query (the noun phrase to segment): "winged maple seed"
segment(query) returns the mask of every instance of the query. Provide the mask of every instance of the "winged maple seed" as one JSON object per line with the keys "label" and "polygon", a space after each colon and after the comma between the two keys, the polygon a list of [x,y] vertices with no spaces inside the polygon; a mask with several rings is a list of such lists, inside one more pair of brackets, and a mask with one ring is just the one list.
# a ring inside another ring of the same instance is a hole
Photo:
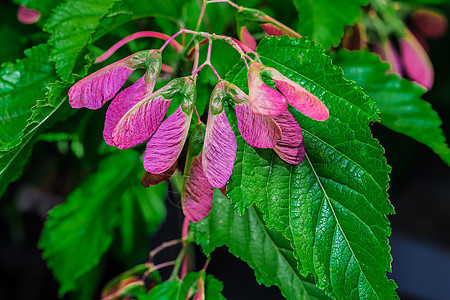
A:
{"label": "winged maple seed", "polygon": [[[253,62],[248,71],[249,93],[249,101],[252,108],[257,114],[267,116],[277,116],[286,111],[288,103],[307,116],[319,121],[323,121],[328,119],[329,113],[327,108],[318,98],[298,84],[283,75],[275,69],[265,66],[258,62]],[[263,76],[273,80],[278,91],[263,82]]]}
{"label": "winged maple seed", "polygon": [[255,113],[252,109],[247,95],[236,86],[224,80],[220,80],[212,92],[209,107],[209,114],[203,146],[201,153],[192,159],[186,167],[182,199],[184,213],[192,222],[198,222],[210,213],[213,197],[213,188],[224,188],[232,173],[236,156],[237,143],[235,135],[226,115],[224,107],[226,99],[230,99],[234,102],[238,129],[242,137],[249,145],[259,148],[272,148],[282,159],[291,164],[298,164],[303,160],[305,153],[301,129],[292,115],[285,107],[285,111],[275,116],[262,116]]}
{"label": "winged maple seed", "polygon": [[378,54],[383,61],[387,62],[391,65],[390,72],[396,73],[402,77],[406,75],[409,79],[421,85],[429,91],[434,83],[434,71],[432,63],[427,53],[429,50],[429,46],[427,42],[427,38],[431,39],[441,37],[447,31],[447,22],[446,17],[437,12],[425,9],[419,9],[411,14],[411,29],[405,28],[404,34],[398,38],[398,52],[392,42],[388,39],[379,43],[375,42],[371,50]]}
{"label": "winged maple seed", "polygon": [[406,28],[405,37],[399,38],[399,46],[401,55],[401,59],[406,73],[412,80],[422,85],[428,90],[432,87],[434,80],[434,71],[430,59],[427,54],[424,48],[413,34]]}
{"label": "winged maple seed", "polygon": [[[287,108],[288,103],[309,117],[322,121],[328,119],[328,110],[319,99],[303,88],[274,69],[253,61],[248,70],[249,96],[235,85],[220,78],[210,97],[207,126],[203,125],[198,117],[197,131],[192,132],[185,170],[182,195],[183,210],[188,219],[194,222],[201,220],[210,212],[213,198],[213,188],[224,190],[233,170],[237,147],[236,137],[225,112],[226,101],[231,100],[234,104],[238,130],[245,141],[253,147],[274,149],[281,159],[291,164],[298,164],[303,160],[305,153],[301,128]],[[178,158],[183,148],[188,135],[196,100],[195,78],[200,67],[189,77],[176,78],[157,91],[153,91],[162,65],[162,56],[159,49],[139,52],[105,67],[81,80],[69,90],[69,103],[75,108],[85,107],[96,110],[109,100],[113,99],[107,111],[103,135],[107,144],[123,149],[133,147],[148,140],[143,159],[144,168],[147,172],[141,182],[146,186],[154,185],[169,178],[176,170]],[[137,68],[145,68],[145,74],[133,84],[118,93],[130,75]],[[165,118],[172,99],[177,95],[181,97],[181,103],[174,113]],[[263,80],[264,75],[275,82],[275,88],[269,87]]]}
{"label": "winged maple seed", "polygon": [[254,52],[256,49],[257,43],[255,39],[252,35],[248,30],[246,26],[248,22],[254,22],[260,25],[260,26],[268,36],[278,36],[287,35],[291,37],[296,37],[301,38],[300,34],[288,27],[266,14],[261,11],[254,9],[241,7],[237,14],[237,18],[238,34],[240,41],[239,43],[245,52]]}
{"label": "winged maple seed", "polygon": [[[329,115],[329,111],[322,101],[295,82],[286,77],[276,70],[272,68],[265,66],[258,62],[253,62],[250,66],[248,71],[249,97],[249,102],[252,109],[257,115],[271,117],[275,123],[279,125],[283,135],[274,148],[275,152],[285,161],[291,164],[298,164],[303,160],[305,153],[301,129],[297,122],[287,108],[288,103],[307,116],[319,121],[324,121],[328,119]],[[270,78],[275,84],[276,89],[269,86],[263,81],[263,76]]]}
{"label": "winged maple seed", "polygon": [[[110,145],[114,145],[121,149],[132,147],[149,139],[144,157],[144,168],[150,173],[159,174],[171,169],[180,154],[187,136],[192,115],[196,94],[194,81],[190,77],[176,78],[159,90],[152,92],[161,67],[161,53],[156,50],[150,50],[137,53],[104,68],[81,80],[69,90],[69,102],[74,108],[84,107],[96,109],[112,98],[122,86],[134,69],[142,66],[146,68],[146,74],[131,86],[125,89],[116,96],[112,102],[106,115],[104,134],[105,141]],[[174,113],[162,122],[172,99],[177,94],[183,98],[181,104]]]}
{"label": "winged maple seed", "polygon": [[[240,41],[235,40],[238,42],[245,52],[253,52],[256,50],[257,44],[256,40],[248,30],[246,26],[242,26],[240,29],[239,34]],[[278,36],[287,35],[291,37],[300,37],[302,36],[294,32],[290,32],[271,23],[260,23],[261,28],[265,31],[266,35],[271,36]]]}

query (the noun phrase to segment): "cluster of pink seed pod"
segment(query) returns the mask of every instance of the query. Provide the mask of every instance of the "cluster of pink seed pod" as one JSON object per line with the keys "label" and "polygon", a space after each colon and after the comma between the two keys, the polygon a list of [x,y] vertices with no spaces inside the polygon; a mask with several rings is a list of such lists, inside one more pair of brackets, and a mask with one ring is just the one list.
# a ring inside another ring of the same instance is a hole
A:
{"label": "cluster of pink seed pod", "polygon": [[[234,104],[239,132],[245,141],[253,147],[274,149],[281,159],[291,164],[298,164],[303,160],[305,152],[301,129],[287,108],[288,103],[307,116],[320,121],[328,119],[328,109],[318,98],[276,70],[255,61],[249,66],[248,73],[249,96],[229,81],[219,80],[211,95],[207,122],[201,154],[194,158],[187,167],[189,173],[184,182],[183,189],[183,209],[186,216],[193,222],[197,222],[207,215],[211,208],[214,188],[223,189],[231,176],[236,156],[237,143],[235,135],[226,115],[224,107],[226,100],[231,100]],[[84,108],[97,109],[109,100],[113,99],[107,111],[103,135],[107,144],[123,149],[135,146],[148,140],[143,159],[144,167],[148,174],[150,184],[155,184],[171,176],[176,169],[177,161],[187,138],[195,105],[196,95],[195,82],[192,77],[175,78],[163,87],[154,92],[155,84],[162,66],[162,56],[160,50],[149,50],[136,53],[112,64],[82,79],[69,90],[69,101],[73,108]],[[146,73],[132,85],[117,94],[134,69],[144,67]],[[174,113],[164,118],[173,98],[178,95],[182,98],[181,103]],[[263,76],[271,78],[275,84],[274,89],[263,82]]]}

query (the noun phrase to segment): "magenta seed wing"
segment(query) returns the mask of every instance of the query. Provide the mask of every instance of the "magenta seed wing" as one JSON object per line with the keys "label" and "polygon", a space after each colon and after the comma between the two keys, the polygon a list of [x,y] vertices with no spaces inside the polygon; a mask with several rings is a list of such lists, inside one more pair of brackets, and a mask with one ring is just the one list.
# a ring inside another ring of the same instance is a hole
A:
{"label": "magenta seed wing", "polygon": [[399,39],[399,44],[401,55],[401,57],[405,72],[412,80],[420,84],[429,90],[433,86],[434,78],[434,72],[433,67],[429,58],[426,52],[412,33],[408,31],[406,37]]}
{"label": "magenta seed wing", "polygon": [[240,38],[243,43],[247,46],[254,51],[256,49],[257,45],[256,41],[253,36],[249,33],[248,29],[244,26],[241,29],[240,34]]}
{"label": "magenta seed wing", "polygon": [[20,5],[17,12],[17,17],[18,21],[24,24],[31,24],[35,23],[39,20],[41,15],[40,11],[39,11],[25,7],[24,5]]}
{"label": "magenta seed wing", "polygon": [[211,210],[213,197],[213,188],[203,173],[202,160],[202,154],[193,159],[188,176],[185,183],[182,200],[182,205],[183,211],[186,217],[193,222],[198,222],[208,215]]}
{"label": "magenta seed wing", "polygon": [[237,145],[235,136],[231,126],[225,114],[225,110],[219,113],[220,114],[215,115],[210,112],[208,120],[203,148],[203,169],[206,176],[213,187],[220,188],[225,186],[232,173],[236,156]]}
{"label": "magenta seed wing", "polygon": [[274,149],[281,159],[290,164],[298,164],[303,161],[305,154],[304,141],[303,143],[302,131],[300,127],[295,119],[289,111],[287,111],[280,115],[273,118],[276,123],[280,126],[282,133],[282,137]]}
{"label": "magenta seed wing", "polygon": [[154,174],[147,172],[144,173],[142,178],[141,180],[141,184],[145,187],[153,186],[158,184],[164,181],[169,180],[176,170],[178,161],[176,161],[170,168],[162,173],[158,174]]}
{"label": "magenta seed wing", "polygon": [[249,102],[252,109],[256,114],[264,116],[273,116],[278,115],[282,113],[287,110],[287,105],[286,98],[280,93],[276,90],[271,88],[262,81],[261,74],[262,64],[255,62],[251,64],[247,74],[249,90]]}
{"label": "magenta seed wing", "polygon": [[107,144],[113,146],[115,145],[113,141],[113,133],[115,128],[121,119],[131,108],[145,97],[147,93],[147,87],[144,80],[144,77],[142,77],[131,86],[125,89],[116,96],[112,101],[107,111],[105,121],[105,125],[103,133],[103,136]]}
{"label": "magenta seed wing", "polygon": [[292,81],[280,74],[282,77],[277,76],[272,79],[276,82],[276,87],[280,90],[287,100],[288,103],[301,112],[307,116],[311,118],[316,120],[321,121],[327,120],[329,116],[329,112],[327,108],[319,98],[315,96],[298,84]]}
{"label": "magenta seed wing", "polygon": [[439,12],[427,9],[418,9],[411,15],[411,19],[417,29],[428,38],[439,38],[443,36],[447,30],[447,26],[448,26],[446,17]]}
{"label": "magenta seed wing", "polygon": [[157,129],[163,120],[167,110],[170,105],[171,99],[166,99],[161,95],[147,101],[142,101],[130,109],[120,120],[114,130],[112,136],[114,145],[121,149],[129,148],[135,146],[148,140]]}
{"label": "magenta seed wing", "polygon": [[289,34],[289,33],[282,29],[270,23],[262,23],[260,25],[267,35],[272,36],[276,36],[278,37],[284,35],[286,35],[293,36]]}
{"label": "magenta seed wing", "polygon": [[144,156],[144,168],[149,172],[155,174],[161,173],[169,169],[175,162],[178,158],[183,148],[187,136],[192,115],[192,112],[188,115],[182,111],[180,106],[176,111],[163,122],[158,128],[147,144],[146,150]]}
{"label": "magenta seed wing", "polygon": [[255,114],[247,102],[242,102],[235,105],[237,120],[237,125],[242,136],[247,143],[253,147],[262,148],[274,148],[281,136],[281,128],[275,123],[271,117],[259,116]]}
{"label": "magenta seed wing", "polygon": [[390,73],[394,72],[402,76],[402,68],[399,55],[397,51],[392,44],[388,40],[385,45],[386,61],[391,65],[391,69],[387,72]]}
{"label": "magenta seed wing", "polygon": [[71,87],[69,91],[69,103],[74,108],[78,108],[85,107],[91,109],[98,109],[106,102],[114,97],[126,81],[129,76],[134,70],[120,63],[123,61],[118,61],[84,78]]}
{"label": "magenta seed wing", "polygon": [[282,94],[263,83],[258,84],[250,87],[249,94],[249,101],[252,108],[255,113],[259,115],[266,116],[275,116],[280,114],[287,110],[287,106],[286,99]]}

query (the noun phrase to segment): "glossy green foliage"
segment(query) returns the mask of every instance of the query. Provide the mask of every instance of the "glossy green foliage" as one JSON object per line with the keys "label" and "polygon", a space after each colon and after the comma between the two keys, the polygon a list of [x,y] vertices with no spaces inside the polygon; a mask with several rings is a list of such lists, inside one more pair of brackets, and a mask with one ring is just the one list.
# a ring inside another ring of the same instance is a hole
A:
{"label": "glossy green foliage", "polygon": [[0,197],[4,193],[9,183],[10,183],[18,179],[21,175],[24,167],[31,153],[32,147],[36,140],[32,139],[35,133],[33,132],[23,137],[23,141],[21,145],[9,151],[0,152]]}
{"label": "glossy green foliage", "polygon": [[9,183],[17,180],[20,176],[32,150],[33,145],[38,141],[38,136],[53,126],[57,121],[65,119],[74,113],[66,101],[67,96],[63,95],[64,89],[60,89],[57,85],[54,85],[55,89],[55,93],[53,93],[51,88],[44,101],[40,101],[31,109],[30,113],[31,117],[27,121],[26,127],[22,129],[21,134],[23,134],[21,138],[21,143],[11,150],[0,152],[0,196],[3,194]]}
{"label": "glossy green foliage", "polygon": [[164,201],[167,191],[167,185],[164,183],[147,188],[145,188],[139,184],[139,176],[142,171],[137,165],[137,175],[126,191],[122,196],[121,204],[119,211],[121,222],[120,229],[122,240],[122,252],[126,255],[130,254],[135,246],[135,237],[144,238],[146,235],[137,236],[138,230],[136,220],[142,218],[144,227],[144,233],[151,234],[157,230],[165,217],[165,210]]}
{"label": "glossy green foliage", "polygon": [[307,36],[321,45],[326,49],[328,49],[332,46],[337,46],[344,34],[344,30],[346,26],[355,24],[359,15],[361,6],[367,5],[369,0],[349,0],[345,1],[325,0],[316,0],[312,1],[304,0],[294,0],[294,4],[299,14],[298,32],[303,35]]}
{"label": "glossy green foliage", "polygon": [[[2,65],[0,81],[0,106],[1,110],[0,123],[0,196],[3,194],[8,184],[18,179],[21,174],[39,134],[50,128],[57,122],[65,119],[76,112],[66,104],[68,87],[68,82],[55,82],[57,78],[57,72],[60,77],[68,79],[68,74],[74,72],[80,74],[78,78],[82,78],[86,73],[92,62],[90,56],[86,55],[80,65],[74,65],[80,53],[92,40],[90,36],[95,31],[94,38],[98,39],[112,29],[134,18],[155,15],[163,15],[167,16],[177,12],[174,7],[167,4],[154,5],[149,2],[138,2],[129,0],[116,2],[112,9],[111,15],[103,18],[98,29],[96,27],[100,19],[107,11],[106,2],[113,6],[113,1],[104,1],[88,10],[82,9],[83,5],[90,6],[91,2],[69,1],[58,6],[46,24],[46,29],[52,35],[48,43],[31,48],[25,52],[27,57],[15,63],[6,63]],[[31,1],[17,1],[32,8],[41,9],[41,3]],[[49,13],[54,2],[49,1],[45,13]],[[71,30],[77,31],[76,38],[72,39]],[[56,64],[49,60],[49,56],[57,60]],[[70,6],[82,5],[72,11]],[[84,25],[78,27],[80,21]]]}
{"label": "glossy green foliage", "polygon": [[[170,280],[156,286],[147,294],[138,296],[138,300],[181,300],[192,299],[193,295],[197,292],[197,283],[200,279],[204,284],[204,299],[211,300],[223,300],[225,299],[221,293],[223,287],[222,283],[211,275],[206,275],[203,270],[199,272],[192,272],[185,275],[182,280],[178,279]],[[202,297],[197,299],[203,299]]]}
{"label": "glossy green foliage", "polygon": [[286,299],[330,299],[312,283],[299,274],[293,252],[288,241],[277,231],[266,228],[262,217],[255,207],[250,207],[245,213],[244,217],[240,217],[233,209],[229,201],[216,189],[211,213],[202,221],[191,225],[195,233],[195,240],[202,248],[205,254],[209,255],[215,248],[226,245],[231,253],[245,262],[255,270],[255,275],[258,282],[267,286],[277,285]]}
{"label": "glossy green foliage", "polygon": [[157,17],[157,22],[158,22],[172,30],[165,31],[173,34],[173,30],[178,30],[175,24],[181,12],[180,7],[188,1],[180,0],[150,1],[121,0],[123,1],[116,1],[107,16],[103,18],[95,32],[92,36],[93,40],[97,40],[107,33],[112,31],[116,28],[130,21],[141,18],[152,17]]}
{"label": "glossy green foliage", "polygon": [[[14,63],[4,63],[0,72],[0,106],[1,110],[0,125],[0,196],[3,194],[8,184],[19,178],[31,152],[32,148],[36,141],[36,136],[55,123],[62,115],[54,113],[64,102],[65,97],[58,94],[59,98],[55,99],[54,94],[47,91],[47,85],[56,79],[56,74],[53,68],[53,63],[48,61],[49,49],[48,45],[43,44],[32,48],[25,52],[27,57]],[[69,115],[73,112],[63,111],[63,114]],[[42,115],[44,106],[45,108],[45,116]],[[48,102],[51,97],[52,105]]]}
{"label": "glossy green foliage", "polygon": [[385,126],[392,130],[406,135],[428,146],[448,164],[450,164],[450,150],[448,146],[443,132],[440,127],[442,122],[438,115],[427,101],[420,98],[427,91],[420,86],[395,74],[385,74],[389,68],[388,64],[381,62],[378,55],[363,51],[339,51],[334,57],[333,61],[342,67],[346,78],[353,80],[360,86],[364,88],[365,92],[374,100],[381,113],[381,123]]}
{"label": "glossy green foliage", "polygon": [[102,291],[102,295],[108,295],[110,296],[114,294],[118,297],[136,297],[143,294],[148,294],[145,286],[145,282],[140,279],[145,275],[147,275],[146,280],[152,284],[157,284],[161,283],[161,276],[157,270],[146,274],[148,267],[146,264],[139,264],[117,276],[109,281],[104,287]]}
{"label": "glossy green foliage", "polygon": [[[146,214],[152,216],[146,218],[149,228],[155,230],[165,217],[165,211],[162,196],[140,187],[139,179],[142,163],[138,154],[131,150],[112,154],[100,162],[97,172],[90,176],[68,197],[67,201],[51,210],[38,246],[43,250],[43,256],[52,270],[56,279],[60,282],[60,296],[75,288],[76,280],[99,263],[102,256],[108,249],[114,237],[114,229],[123,225],[121,221],[128,222],[120,219],[119,207],[131,197],[139,203],[146,202],[160,202],[147,205]],[[142,190],[136,193],[139,188]]]}
{"label": "glossy green foliage", "polygon": [[[383,149],[371,135],[369,124],[379,119],[374,104],[354,83],[344,79],[340,68],[332,65],[329,57],[325,55],[322,48],[305,38],[299,39],[284,37],[278,38],[270,37],[262,40],[258,46],[257,53],[262,63],[276,69],[320,98],[330,110],[330,119],[321,123],[308,118],[293,109],[290,110],[302,128],[306,151],[305,161],[296,166],[285,163],[271,150],[252,149],[239,135],[237,154],[234,170],[228,186],[228,195],[239,213],[244,214],[246,209],[255,203],[262,212],[266,225],[270,228],[282,231],[284,236],[291,241],[303,275],[313,273],[317,286],[332,296],[342,299],[350,297],[390,299],[395,298],[395,284],[386,278],[386,271],[390,271],[391,257],[389,253],[388,238],[390,234],[389,222],[386,215],[394,212],[386,194],[389,168],[383,155]],[[246,67],[237,67],[227,75],[229,80],[247,90]],[[233,114],[229,114],[229,119],[233,119]]]}
{"label": "glossy green foliage", "polygon": [[55,61],[57,74],[64,80],[68,80],[75,65],[75,63],[79,55],[89,41],[92,34],[102,18],[112,6],[115,0],[98,0],[94,2],[85,0],[69,0],[56,7],[53,13],[49,18],[44,27],[44,30],[50,33],[49,43],[51,46],[51,51],[50,60]]}
{"label": "glossy green foliage", "polygon": [[25,51],[26,58],[18,60],[14,63],[3,63],[0,72],[0,151],[7,151],[17,146],[21,141],[28,120],[31,116],[31,108],[36,105],[37,100],[45,99],[46,85],[52,82],[56,79],[56,75],[54,71],[53,63],[48,60],[49,52],[49,46],[46,44],[41,44]]}
{"label": "glossy green foliage", "polygon": [[205,299],[218,300],[225,300],[225,298],[222,294],[223,287],[223,283],[210,274],[206,274],[205,293]]}

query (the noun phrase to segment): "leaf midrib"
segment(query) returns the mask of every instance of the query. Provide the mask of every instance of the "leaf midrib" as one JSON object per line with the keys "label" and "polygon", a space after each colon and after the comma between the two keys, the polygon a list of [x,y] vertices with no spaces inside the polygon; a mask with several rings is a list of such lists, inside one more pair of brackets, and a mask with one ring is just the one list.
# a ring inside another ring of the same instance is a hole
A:
{"label": "leaf midrib", "polygon": [[376,297],[381,300],[381,299],[376,292],[367,278],[361,267],[359,260],[357,259],[355,254],[350,244],[344,231],[341,226],[340,222],[338,219],[331,202],[324,187],[323,187],[322,183],[311,162],[307,153],[305,153],[305,157],[308,161],[308,165],[309,164],[320,187],[323,192],[325,197],[324,197],[328,203],[333,214],[333,216],[336,222],[336,224],[339,228],[348,246],[348,248],[351,252],[356,262],[361,274],[362,274]]}
{"label": "leaf midrib", "polygon": [[[385,193],[381,187],[375,179],[370,172],[369,172],[358,163],[353,160],[346,155],[339,151],[330,144],[325,141],[317,136],[311,133],[311,132],[304,128],[302,128],[303,132],[305,132],[311,136],[313,138],[314,138],[319,141],[323,144],[332,149],[351,162],[363,170],[375,184],[379,189],[382,193],[384,195],[386,194]],[[371,202],[364,196],[369,203],[373,206],[375,210],[379,211],[379,210],[375,208]],[[360,194],[362,194],[361,193],[355,190],[354,191],[356,192]],[[355,139],[353,140],[360,141],[356,139]]]}
{"label": "leaf midrib", "polygon": [[[4,172],[8,169],[11,164],[25,147],[28,143],[32,139],[35,132],[48,118],[54,114],[65,101],[65,99],[64,98],[55,108],[54,106],[54,110],[39,123],[29,132],[25,135],[21,136],[22,140],[24,139],[31,134],[30,138],[20,145],[22,146],[12,158],[8,163],[0,172],[0,177],[2,176]],[[32,125],[34,123],[29,123],[28,126]],[[14,150],[15,149],[12,149],[7,152]],[[7,154],[6,152],[5,155]]]}

